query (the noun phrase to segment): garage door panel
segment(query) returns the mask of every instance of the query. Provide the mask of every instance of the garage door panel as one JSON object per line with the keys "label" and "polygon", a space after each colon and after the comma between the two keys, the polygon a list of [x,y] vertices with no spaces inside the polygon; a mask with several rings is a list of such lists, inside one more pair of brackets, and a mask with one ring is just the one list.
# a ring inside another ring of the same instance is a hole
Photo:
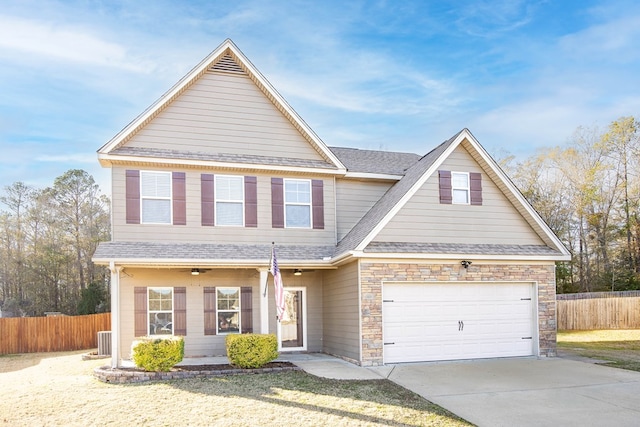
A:
{"label": "garage door panel", "polygon": [[384,355],[385,363],[519,356],[532,355],[534,351],[532,339],[522,339],[532,337],[534,328],[533,285],[529,284],[496,283],[464,284],[411,283],[407,284],[385,284],[383,289]]}

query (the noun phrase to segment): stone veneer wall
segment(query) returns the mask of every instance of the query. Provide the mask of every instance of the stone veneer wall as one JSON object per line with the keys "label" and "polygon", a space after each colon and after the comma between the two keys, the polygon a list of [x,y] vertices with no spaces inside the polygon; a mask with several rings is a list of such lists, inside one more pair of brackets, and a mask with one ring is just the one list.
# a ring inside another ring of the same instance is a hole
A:
{"label": "stone veneer wall", "polygon": [[382,285],[383,281],[466,282],[493,282],[526,281],[537,282],[538,289],[539,351],[541,356],[551,357],[556,355],[556,301],[555,268],[554,263],[529,265],[523,264],[487,264],[473,263],[467,270],[458,264],[376,263],[361,262],[362,320],[362,349],[361,366],[378,366],[383,364],[382,299]]}

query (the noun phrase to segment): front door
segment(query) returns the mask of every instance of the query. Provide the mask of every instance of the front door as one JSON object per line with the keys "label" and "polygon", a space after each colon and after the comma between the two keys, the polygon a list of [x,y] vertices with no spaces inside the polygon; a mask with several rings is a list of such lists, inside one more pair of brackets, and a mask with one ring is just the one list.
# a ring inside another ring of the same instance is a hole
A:
{"label": "front door", "polygon": [[303,351],[307,349],[306,336],[306,288],[284,288],[285,310],[281,321],[278,326],[280,351]]}

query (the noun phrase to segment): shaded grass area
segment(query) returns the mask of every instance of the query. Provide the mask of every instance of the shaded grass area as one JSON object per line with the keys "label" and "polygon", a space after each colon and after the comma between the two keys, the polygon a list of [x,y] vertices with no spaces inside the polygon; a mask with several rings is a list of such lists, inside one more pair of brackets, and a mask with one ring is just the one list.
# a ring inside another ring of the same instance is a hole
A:
{"label": "shaded grass area", "polygon": [[[104,364],[104,360],[81,361],[81,351],[51,355],[20,355],[0,358],[0,426],[61,425],[95,426],[112,425],[268,426],[275,425],[324,426],[372,426],[379,425],[402,426],[465,426],[469,424],[438,406],[387,380],[361,381],[343,381],[320,378],[299,371],[134,384],[113,385],[99,382],[91,374],[93,369]],[[3,370],[2,365],[10,360],[12,368]]]}
{"label": "shaded grass area", "polygon": [[564,331],[558,332],[558,349],[567,353],[583,357],[601,360],[608,366],[637,371],[640,371],[640,330],[599,330],[597,331]]}

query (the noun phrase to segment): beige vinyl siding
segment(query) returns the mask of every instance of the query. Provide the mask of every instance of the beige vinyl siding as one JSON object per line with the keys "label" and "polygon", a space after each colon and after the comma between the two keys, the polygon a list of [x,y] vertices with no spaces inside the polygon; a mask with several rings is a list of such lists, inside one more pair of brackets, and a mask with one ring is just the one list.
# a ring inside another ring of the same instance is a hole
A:
{"label": "beige vinyl siding", "polygon": [[259,276],[255,270],[240,270],[222,269],[210,270],[198,276],[192,276],[189,269],[144,269],[140,268],[132,269],[125,268],[120,278],[121,292],[121,354],[124,359],[130,359],[131,345],[134,339],[134,288],[138,286],[145,287],[175,287],[182,286],[186,287],[187,309],[187,335],[185,339],[185,357],[210,356],[226,355],[225,342],[225,335],[204,336],[204,321],[203,288],[208,286],[221,287],[233,287],[252,286],[253,309],[252,314],[254,332],[259,332],[260,322],[259,306],[260,290]]}
{"label": "beige vinyl siding", "polygon": [[483,201],[482,206],[447,204],[439,204],[439,179],[436,171],[423,186],[393,218],[373,240],[378,242],[447,243],[495,244],[527,244],[540,245],[544,242],[465,149],[460,145],[443,164],[439,169],[460,172],[482,172],[482,191]]}
{"label": "beige vinyl siding", "polygon": [[324,311],[324,343],[323,352],[340,356],[360,362],[360,319],[358,262],[353,262],[334,270],[325,272],[323,293]]}
{"label": "beige vinyl siding", "polygon": [[213,153],[245,154],[316,160],[322,160],[322,157],[247,76],[207,72],[126,143],[127,147],[137,147]]}
{"label": "beige vinyl siding", "polygon": [[[272,228],[271,193],[271,175],[250,173],[238,173],[239,176],[246,175],[257,176],[258,227],[216,226],[201,226],[201,171],[193,170],[179,170],[186,173],[187,226],[139,224],[126,224],[126,203],[125,170],[130,168],[114,167],[112,171],[113,178],[112,195],[113,240],[122,242],[131,241],[160,242],[219,243],[268,243],[273,241],[284,244],[333,245],[335,241],[335,212],[333,179],[324,179],[324,230],[286,228]],[[286,178],[296,178],[309,179],[309,177],[291,175]],[[226,175],[236,175],[227,171],[222,171]],[[205,173],[218,173],[210,170]],[[176,169],[162,169],[176,171]]]}
{"label": "beige vinyl siding", "polygon": [[342,239],[353,227],[385,193],[389,189],[393,183],[377,181],[347,180],[341,179],[336,181],[336,193],[338,241]]}

